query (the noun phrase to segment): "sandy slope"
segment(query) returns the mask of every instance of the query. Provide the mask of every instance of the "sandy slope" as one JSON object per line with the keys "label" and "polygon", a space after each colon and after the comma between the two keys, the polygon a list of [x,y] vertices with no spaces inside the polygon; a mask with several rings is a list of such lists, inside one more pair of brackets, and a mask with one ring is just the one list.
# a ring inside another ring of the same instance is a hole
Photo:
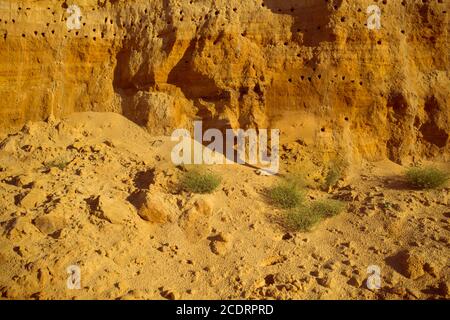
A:
{"label": "sandy slope", "polygon": [[[310,233],[293,233],[285,230],[279,222],[282,212],[268,204],[264,196],[265,189],[279,178],[258,176],[252,168],[236,165],[211,167],[224,178],[221,186],[213,195],[203,196],[187,194],[177,189],[177,178],[183,171],[170,163],[170,151],[173,144],[168,137],[153,137],[131,122],[116,114],[104,113],[77,113],[65,119],[28,124],[19,132],[6,138],[0,145],[0,291],[3,298],[76,299],[82,298],[211,299],[247,298],[292,299],[317,298],[420,299],[449,297],[450,188],[437,191],[414,191],[405,189],[400,178],[403,168],[390,162],[364,164],[360,175],[329,194],[311,189],[307,194],[312,198],[332,197],[348,201],[348,211],[339,216],[323,222]],[[381,267],[382,289],[371,291],[366,288],[367,268],[370,264]],[[68,290],[66,267],[77,264],[81,269],[81,290]],[[137,210],[143,200],[150,210]]]}

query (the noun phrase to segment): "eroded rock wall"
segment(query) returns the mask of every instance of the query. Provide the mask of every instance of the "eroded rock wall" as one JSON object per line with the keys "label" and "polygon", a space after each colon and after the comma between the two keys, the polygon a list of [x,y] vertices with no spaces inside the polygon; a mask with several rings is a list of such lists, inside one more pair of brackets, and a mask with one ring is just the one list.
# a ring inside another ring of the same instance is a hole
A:
{"label": "eroded rock wall", "polygon": [[[360,1],[338,0],[246,0],[160,0],[148,1],[140,0],[10,1],[0,0],[0,91],[2,98],[0,123],[3,129],[21,125],[28,120],[43,119],[51,113],[57,116],[84,110],[119,112],[156,134],[170,133],[172,129],[189,125],[189,121],[197,117],[203,118],[209,127],[280,127],[283,143],[299,141],[327,153],[338,153],[371,160],[388,158],[401,164],[422,158],[450,160],[449,135],[450,130],[448,14],[449,0]],[[68,30],[66,23],[70,15],[66,8],[74,4],[80,7],[83,16],[81,30]],[[374,4],[381,8],[381,30],[367,29],[367,8]]]}

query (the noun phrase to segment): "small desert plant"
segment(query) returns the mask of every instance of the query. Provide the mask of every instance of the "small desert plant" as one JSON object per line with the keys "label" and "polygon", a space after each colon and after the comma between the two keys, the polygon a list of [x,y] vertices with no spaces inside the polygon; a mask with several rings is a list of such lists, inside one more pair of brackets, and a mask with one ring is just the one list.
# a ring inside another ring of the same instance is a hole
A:
{"label": "small desert plant", "polygon": [[315,214],[308,205],[302,205],[287,211],[286,218],[286,222],[288,227],[294,230],[299,231],[308,231],[323,218],[319,215]]}
{"label": "small desert plant", "polygon": [[347,167],[348,167],[348,163],[344,160],[340,158],[333,160],[329,165],[327,173],[325,179],[324,187],[325,189],[329,189],[335,186],[340,179],[344,176],[344,173]]}
{"label": "small desert plant", "polygon": [[186,172],[182,178],[181,183],[181,188],[186,191],[194,193],[205,194],[211,193],[219,186],[221,182],[221,178],[217,174],[196,170]]}
{"label": "small desert plant", "polygon": [[409,184],[416,188],[423,189],[432,189],[441,187],[445,185],[450,178],[450,174],[448,173],[433,167],[412,167],[407,170],[405,174],[407,180]]}
{"label": "small desert plant", "polygon": [[337,182],[338,182],[342,175],[342,173],[339,168],[333,167],[329,168],[329,169],[325,178],[325,189],[329,189],[331,187],[335,186]]}
{"label": "small desert plant", "polygon": [[46,169],[50,169],[54,167],[58,168],[61,170],[62,170],[71,162],[64,158],[59,158],[51,161],[45,162],[44,165]]}
{"label": "small desert plant", "polygon": [[307,205],[302,205],[298,207],[292,209],[287,212],[286,219],[287,226],[292,229],[298,231],[308,231],[315,225],[323,219],[335,216],[342,212],[345,208],[345,204],[339,201],[325,199],[327,200],[319,200],[311,203]]}
{"label": "small desert plant", "polygon": [[380,207],[384,209],[392,209],[394,206],[394,204],[388,201],[384,200],[380,203]]}
{"label": "small desert plant", "polygon": [[295,207],[302,203],[304,197],[303,193],[295,182],[289,179],[287,179],[280,183],[269,189],[268,195],[273,204],[281,208],[286,209],[294,208]]}
{"label": "small desert plant", "polygon": [[326,199],[324,200],[320,200],[316,201],[311,204],[311,210],[316,214],[325,218],[328,217],[332,217],[337,215],[341,213],[345,208],[345,203],[342,202],[337,200]]}

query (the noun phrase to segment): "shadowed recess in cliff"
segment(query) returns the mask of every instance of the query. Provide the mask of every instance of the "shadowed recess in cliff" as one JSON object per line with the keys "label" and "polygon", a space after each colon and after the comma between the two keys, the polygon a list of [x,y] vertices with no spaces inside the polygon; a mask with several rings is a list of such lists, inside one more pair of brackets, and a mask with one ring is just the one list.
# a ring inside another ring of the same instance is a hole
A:
{"label": "shadowed recess in cliff", "polygon": [[217,101],[222,99],[221,95],[221,91],[217,86],[214,80],[204,75],[197,71],[194,62],[194,58],[197,42],[196,40],[192,40],[188,48],[179,62],[170,72],[168,78],[168,83],[175,85],[180,88],[188,99],[200,99],[212,101]]}
{"label": "shadowed recess in cliff", "polygon": [[407,100],[403,94],[398,92],[394,92],[388,97],[387,108],[387,119],[389,124],[390,136],[386,146],[387,148],[387,155],[390,160],[400,164],[402,162],[402,158],[407,155],[407,150],[405,150],[405,146],[407,146],[406,140],[408,136],[410,136],[412,129],[412,125],[410,125],[409,117],[408,113],[409,105]]}
{"label": "shadowed recess in cliff", "polygon": [[[193,102],[197,110],[196,116],[201,119],[203,133],[210,129],[217,129],[222,132],[224,139],[223,143],[226,144],[225,135],[227,129],[231,129],[232,127],[229,121],[220,117],[226,107],[231,105],[231,93],[218,87],[214,79],[209,78],[197,71],[194,61],[194,56],[197,50],[197,46],[202,44],[197,41],[206,41],[204,40],[192,40],[184,55],[177,65],[172,69],[168,77],[168,83],[176,86],[181,89],[186,98]],[[206,146],[211,142],[203,141],[198,141]],[[236,158],[231,158],[232,161],[236,161]]]}
{"label": "shadowed recess in cliff", "polygon": [[[125,25],[127,37],[123,43],[122,47],[116,57],[117,64],[114,71],[114,76],[113,85],[116,92],[123,90],[134,92],[141,90],[147,90],[158,82],[156,71],[163,63],[154,59],[156,53],[163,53],[169,58],[177,41],[175,30],[172,26],[173,22],[172,12],[169,0],[164,0],[159,8],[155,8],[151,15],[143,17],[142,13],[135,13],[139,18],[138,23],[133,23]],[[150,31],[148,27],[149,23],[154,25],[154,30]]]}
{"label": "shadowed recess in cliff", "polygon": [[[126,33],[120,49],[116,55],[116,64],[114,69],[113,86],[114,90],[121,98],[121,111],[125,117],[142,126],[147,126],[151,114],[160,111],[154,110],[153,106],[146,98],[150,92],[157,92],[156,85],[164,78],[164,74],[165,64],[176,58],[171,56],[179,49],[174,47],[178,42],[175,30],[173,26],[173,14],[169,0],[164,0],[151,10],[147,8],[143,10],[135,9],[133,22],[124,25]],[[154,123],[154,127],[159,126]]]}
{"label": "shadowed recess in cliff", "polygon": [[438,126],[439,116],[444,114],[441,110],[439,103],[434,96],[429,98],[428,98],[425,104],[425,111],[429,119],[420,127],[420,131],[426,141],[440,148],[446,147],[450,135],[443,129]]}
{"label": "shadowed recess in cliff", "polygon": [[198,110],[197,115],[206,122],[216,122],[218,116],[231,101],[230,93],[219,88],[214,80],[196,70],[196,67],[193,59],[197,45],[197,40],[192,40],[184,55],[176,66],[170,71],[168,78],[168,83],[176,86],[181,89],[186,98],[192,101]]}

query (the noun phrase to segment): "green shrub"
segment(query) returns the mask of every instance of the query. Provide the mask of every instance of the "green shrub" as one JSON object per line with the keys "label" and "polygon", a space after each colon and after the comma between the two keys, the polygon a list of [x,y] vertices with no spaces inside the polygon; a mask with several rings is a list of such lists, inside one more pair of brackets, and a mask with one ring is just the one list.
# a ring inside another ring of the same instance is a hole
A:
{"label": "green shrub", "polygon": [[332,217],[337,215],[344,211],[345,207],[345,203],[342,202],[337,200],[326,199],[324,200],[319,200],[312,203],[311,206],[312,211],[316,214],[323,217]]}
{"label": "green shrub", "polygon": [[323,218],[319,215],[315,214],[315,213],[310,207],[306,205],[300,206],[287,211],[287,226],[292,229],[296,231],[308,231]]}
{"label": "green shrub", "polygon": [[336,167],[330,167],[325,178],[325,188],[327,189],[331,187],[335,186],[342,176],[342,173],[340,169]]}
{"label": "green shrub", "polygon": [[445,185],[450,178],[450,174],[448,173],[433,167],[412,167],[407,170],[405,175],[407,180],[409,184],[416,188],[423,189],[432,189],[441,187]]}
{"label": "green shrub", "polygon": [[347,162],[341,159],[336,159],[330,163],[325,179],[324,188],[328,189],[335,186],[340,179],[344,176],[345,171],[348,166]]}
{"label": "green shrub", "polygon": [[193,171],[189,171],[185,173],[181,181],[181,188],[186,191],[194,193],[205,194],[211,193],[221,184],[221,179],[218,175],[213,173],[205,172],[195,170]]}
{"label": "green shrub", "polygon": [[296,184],[290,181],[285,181],[278,184],[270,189],[268,193],[269,197],[273,204],[281,208],[286,209],[293,208],[299,205],[303,201],[304,195],[299,189]]}
{"label": "green shrub", "polygon": [[58,158],[44,163],[45,168],[49,169],[55,167],[60,169],[61,170],[62,170],[71,162],[66,159],[62,158]]}
{"label": "green shrub", "polygon": [[287,212],[286,218],[287,226],[292,229],[298,231],[308,231],[315,225],[322,220],[326,218],[332,217],[337,215],[343,211],[345,207],[344,203],[339,201],[326,199],[327,200],[319,200],[311,203],[307,205],[302,205],[298,207],[292,209]]}

